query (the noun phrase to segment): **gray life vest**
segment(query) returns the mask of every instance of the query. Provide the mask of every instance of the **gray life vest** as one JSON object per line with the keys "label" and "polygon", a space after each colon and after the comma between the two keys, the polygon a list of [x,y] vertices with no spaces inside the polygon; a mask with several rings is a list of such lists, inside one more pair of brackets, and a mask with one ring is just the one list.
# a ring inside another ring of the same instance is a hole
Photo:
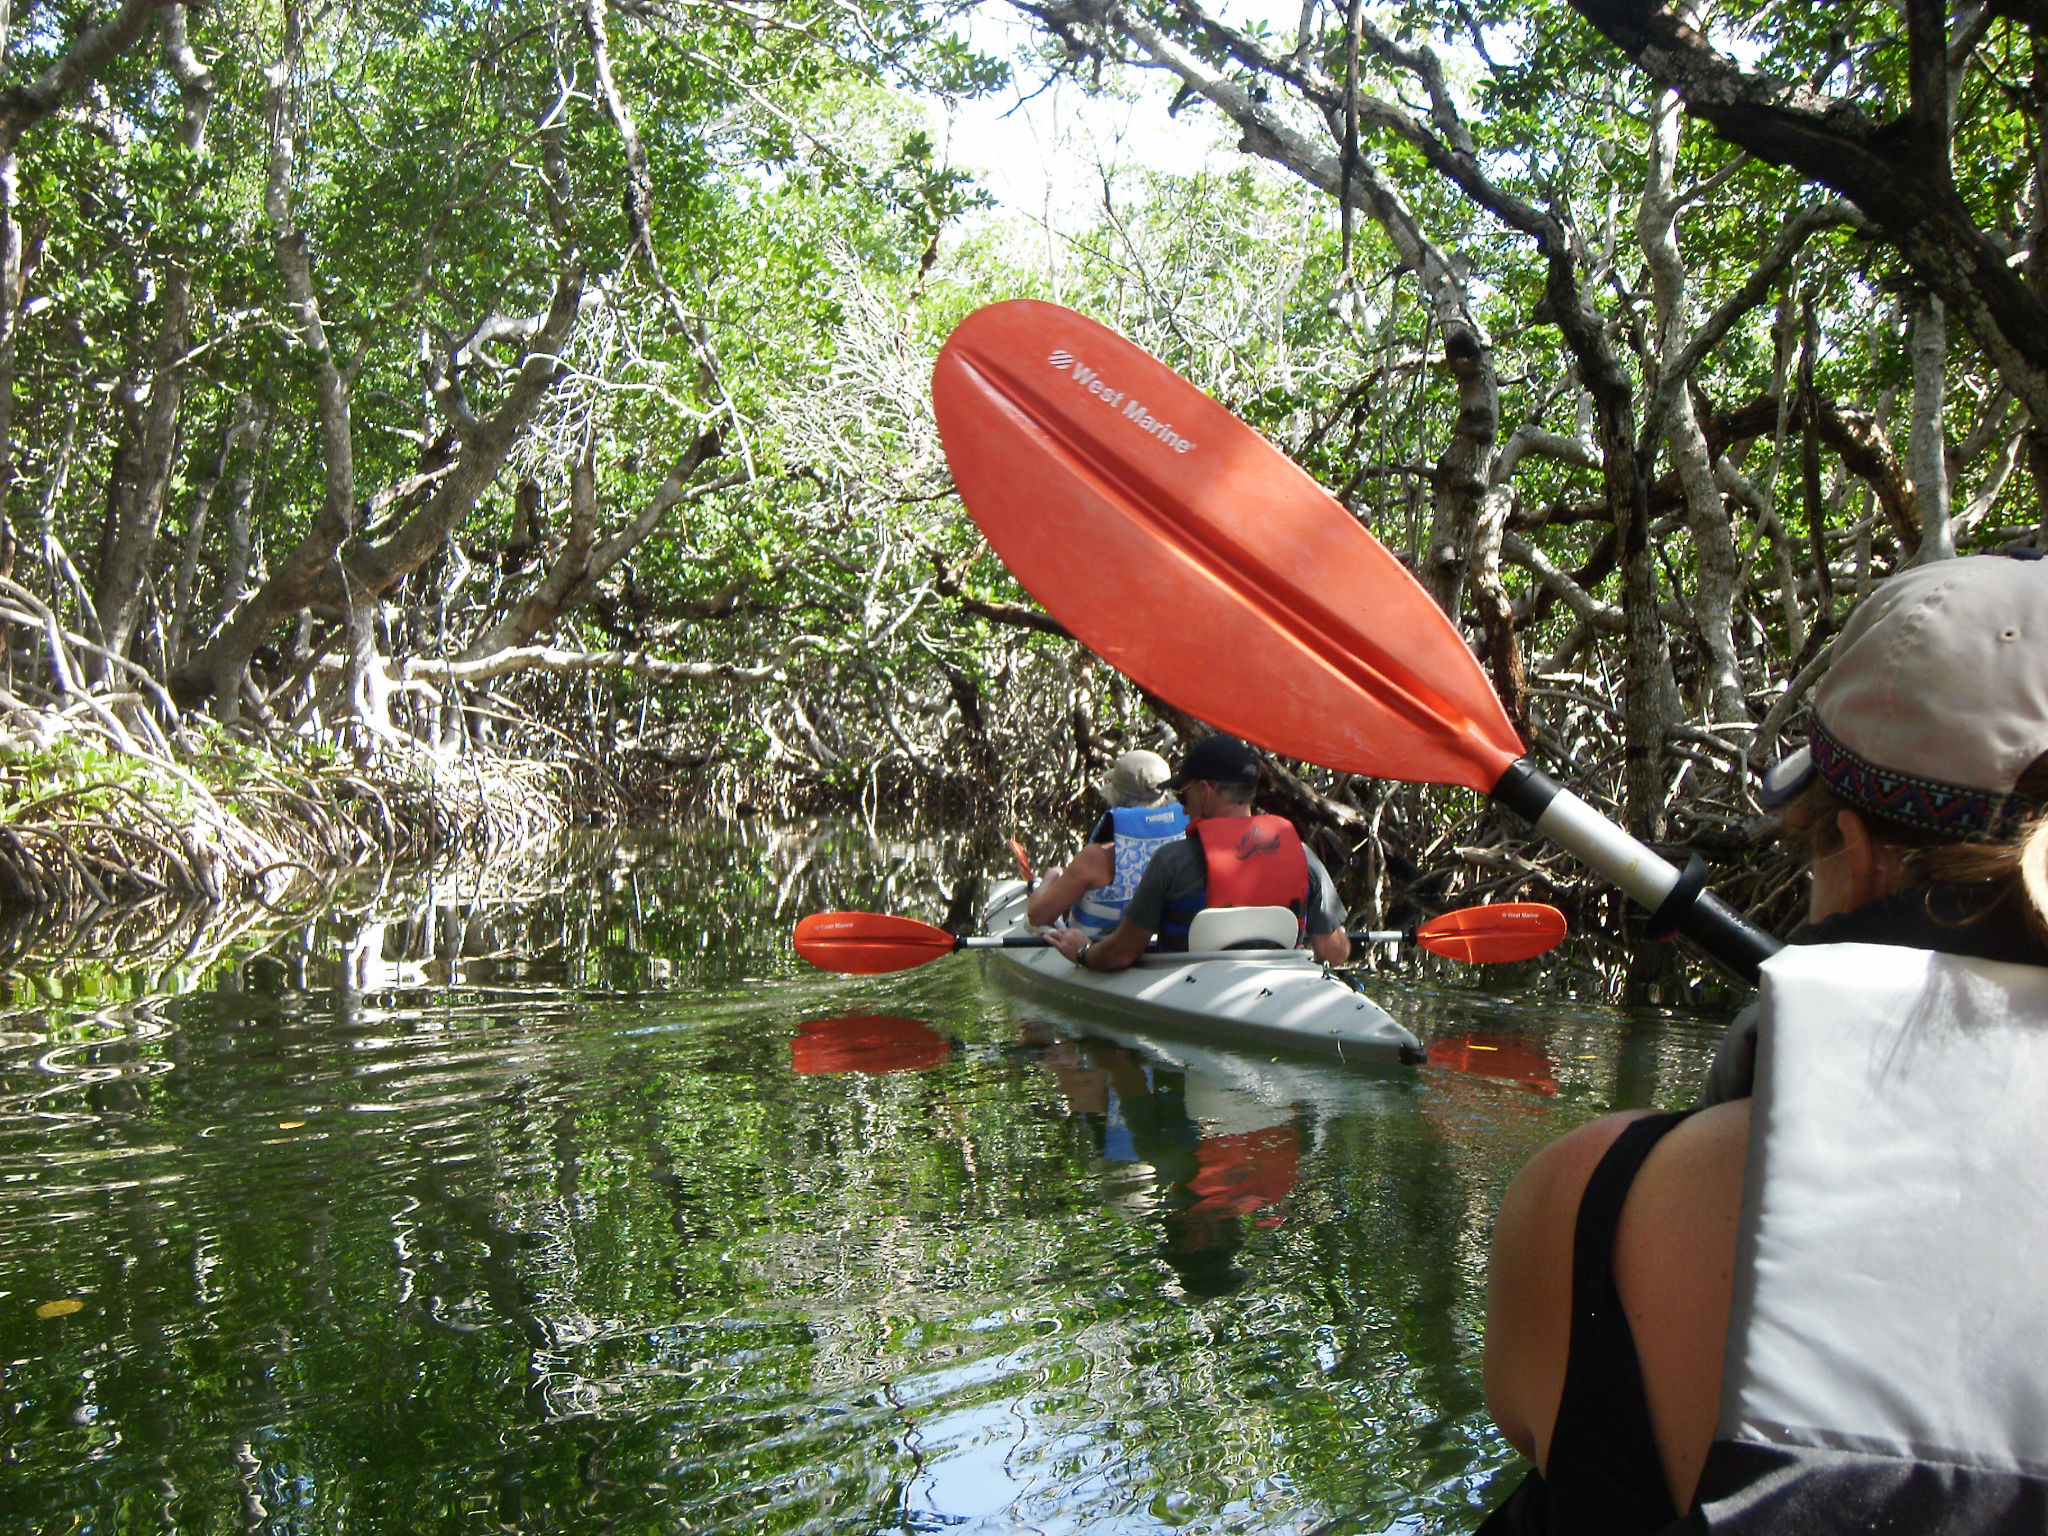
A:
{"label": "gray life vest", "polygon": [[1719,1426],[1692,1511],[1675,1530],[1712,1533],[1933,1532],[1979,1535],[2048,1531],[2048,968],[1969,959],[1902,947],[1846,944],[1786,948],[1763,966],[1758,1064]]}
{"label": "gray life vest", "polygon": [[1162,847],[1184,836],[1189,823],[1185,811],[1177,804],[1146,808],[1126,807],[1110,811],[1114,836],[1114,865],[1111,883],[1084,894],[1070,909],[1069,922],[1098,939],[1119,926],[1124,911],[1153,855]]}

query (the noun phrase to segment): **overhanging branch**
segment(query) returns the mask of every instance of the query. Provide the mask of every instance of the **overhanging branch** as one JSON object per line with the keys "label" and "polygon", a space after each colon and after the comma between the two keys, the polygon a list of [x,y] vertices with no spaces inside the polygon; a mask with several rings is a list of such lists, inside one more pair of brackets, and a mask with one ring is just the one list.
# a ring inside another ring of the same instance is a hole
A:
{"label": "overhanging branch", "polygon": [[583,652],[551,647],[518,647],[470,660],[412,657],[402,662],[397,669],[401,679],[411,682],[477,684],[516,672],[536,670],[559,674],[576,674],[597,671],[620,671],[665,683],[718,679],[737,682],[770,681],[781,675],[778,665],[743,666],[727,662],[692,662],[664,659],[638,651]]}
{"label": "overhanging branch", "polygon": [[[1939,0],[1909,0],[1908,21],[1914,28],[1914,109],[1894,122],[1878,124],[1857,103],[1827,97],[1809,86],[1750,71],[1718,51],[1663,0],[1571,0],[1574,9],[1658,83],[1678,93],[1690,113],[1708,123],[1722,138],[1846,197],[1980,343],[2005,382],[2039,420],[2048,417],[2048,303],[2033,293],[1974,219],[1953,184],[1948,159],[1945,31],[1922,11],[1946,15]],[[1938,147],[1931,100],[1942,102]]]}

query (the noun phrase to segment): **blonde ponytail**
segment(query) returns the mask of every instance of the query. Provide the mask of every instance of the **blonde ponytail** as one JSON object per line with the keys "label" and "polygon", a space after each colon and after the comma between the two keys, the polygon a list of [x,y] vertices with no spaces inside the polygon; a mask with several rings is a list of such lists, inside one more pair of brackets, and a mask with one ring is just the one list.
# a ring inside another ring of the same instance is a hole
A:
{"label": "blonde ponytail", "polygon": [[2030,916],[2037,930],[2048,935],[2048,815],[2044,815],[2033,822],[2026,832],[2020,846],[2018,875],[2027,901],[2031,909]]}

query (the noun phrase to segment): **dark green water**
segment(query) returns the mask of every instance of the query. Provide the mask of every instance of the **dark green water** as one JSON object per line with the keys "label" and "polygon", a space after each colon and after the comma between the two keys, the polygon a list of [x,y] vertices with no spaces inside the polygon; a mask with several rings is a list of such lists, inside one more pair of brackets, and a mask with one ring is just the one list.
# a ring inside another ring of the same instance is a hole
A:
{"label": "dark green water", "polygon": [[246,935],[220,957],[71,973],[0,1017],[0,1532],[1425,1532],[1468,1530],[1514,1465],[1486,1421],[1478,1383],[1482,1270],[1491,1210],[1511,1172],[1542,1141],[1616,1104],[1686,1101],[1712,1044],[1714,1020],[1573,1003],[1555,965],[1476,975],[1431,962],[1386,977],[1375,993],[1432,1046],[1430,1066],[1374,1073],[1094,1035],[997,990],[970,956],[879,979],[825,976],[790,955],[786,933],[805,910],[862,905],[939,918],[958,880],[942,841],[886,843],[846,830],[582,848],[566,863],[366,892],[307,928]]}

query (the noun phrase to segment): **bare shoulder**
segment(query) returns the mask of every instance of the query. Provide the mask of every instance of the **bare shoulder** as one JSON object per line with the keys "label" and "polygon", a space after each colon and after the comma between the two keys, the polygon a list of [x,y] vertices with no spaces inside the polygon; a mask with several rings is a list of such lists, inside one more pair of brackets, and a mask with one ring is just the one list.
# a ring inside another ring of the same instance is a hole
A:
{"label": "bare shoulder", "polygon": [[[1640,1357],[1652,1424],[1676,1505],[1686,1508],[1716,1421],[1749,1122],[1749,1102],[1742,1099],[1695,1113],[1670,1130],[1648,1155],[1630,1188],[1616,1229],[1613,1266]],[[1570,1345],[1573,1250],[1578,1210],[1592,1171],[1638,1112],[1606,1116],[1564,1136],[1534,1156],[1509,1186],[1496,1223],[1488,1280],[1485,1385],[1489,1409],[1508,1440],[1544,1467],[1560,1400]]]}
{"label": "bare shoulder", "polygon": [[1751,1101],[1745,1097],[1694,1112],[1667,1135],[1645,1165],[1644,1177],[1657,1178],[1659,1163],[1697,1165],[1708,1163],[1724,1169],[1732,1159],[1737,1165],[1745,1162]]}
{"label": "bare shoulder", "polygon": [[[1645,1161],[1632,1184],[1615,1233],[1615,1274],[1625,1302],[1640,1295],[1646,1304],[1629,1308],[1645,1334],[1664,1333],[1670,1343],[1686,1347],[1710,1345],[1718,1360],[1747,1155],[1750,1102],[1744,1098],[1694,1113],[1663,1138]],[[1687,1329],[1707,1324],[1703,1339],[1686,1338]],[[1654,1348],[1656,1340],[1646,1336],[1638,1344]],[[1708,1307],[1704,1319],[1688,1308]]]}
{"label": "bare shoulder", "polygon": [[1504,1196],[1496,1220],[1488,1272],[1484,1381],[1489,1410],[1506,1438],[1542,1465],[1561,1394],[1570,1333],[1573,1240],[1579,1204],[1593,1170],[1624,1129],[1647,1112],[1611,1114],[1579,1128],[1544,1147],[1521,1169]]}
{"label": "bare shoulder", "polygon": [[1634,1109],[1605,1115],[1552,1141],[1531,1157],[1513,1180],[1503,1204],[1504,1216],[1510,1203],[1549,1198],[1568,1193],[1571,1212],[1575,1214],[1585,1183],[1596,1165],[1626,1127],[1653,1112]]}
{"label": "bare shoulder", "polygon": [[1748,1141],[1750,1101],[1740,1099],[1698,1112],[1672,1130],[1649,1155],[1634,1181],[1616,1230],[1612,1268],[1638,1354],[1649,1415],[1675,1505],[1688,1507],[1717,1424]]}
{"label": "bare shoulder", "polygon": [[1079,894],[1108,883],[1114,874],[1114,853],[1110,844],[1092,843],[1083,846],[1074,856],[1053,883],[1063,883],[1068,886],[1080,888]]}
{"label": "bare shoulder", "polygon": [[1743,1099],[1717,1105],[1689,1116],[1658,1143],[1634,1179],[1616,1237],[1617,1277],[1626,1289],[1630,1267],[1646,1273],[1673,1274],[1732,1254],[1733,1225],[1738,1214],[1748,1146],[1751,1101]]}

